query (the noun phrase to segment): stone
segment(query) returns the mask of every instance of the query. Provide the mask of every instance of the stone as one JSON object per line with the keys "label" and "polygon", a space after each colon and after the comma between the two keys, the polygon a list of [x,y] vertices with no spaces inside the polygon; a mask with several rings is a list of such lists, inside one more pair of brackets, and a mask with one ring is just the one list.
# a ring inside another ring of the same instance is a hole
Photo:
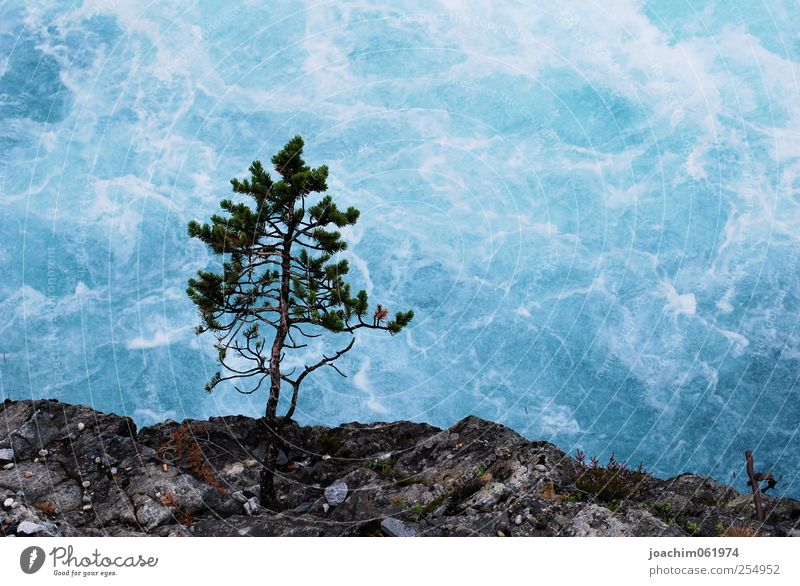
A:
{"label": "stone", "polygon": [[15,460],[15,453],[13,449],[9,448],[0,448],[0,462],[11,462]]}
{"label": "stone", "polygon": [[348,485],[342,481],[338,481],[325,488],[324,493],[325,498],[328,504],[332,506],[336,506],[344,502],[347,497],[348,491]]}
{"label": "stone", "polygon": [[25,471],[23,474],[24,477],[27,478],[31,478],[33,475],[34,474],[30,471]]}
{"label": "stone", "polygon": [[83,505],[82,508],[83,511],[88,511],[92,510],[93,506],[91,503],[90,503]]}
{"label": "stone", "polygon": [[244,464],[240,462],[235,462],[223,468],[222,474],[228,478],[235,477],[240,475],[244,472],[245,468]]}
{"label": "stone", "polygon": [[304,514],[310,512],[314,507],[314,503],[310,501],[307,501],[295,507],[292,511],[299,514]]}
{"label": "stone", "polygon": [[88,488],[91,486],[91,482],[89,481],[83,481],[82,483],[82,487],[84,488]]}
{"label": "stone", "polygon": [[255,513],[260,509],[260,505],[257,498],[253,497],[248,500],[248,501],[244,503],[244,508],[245,512],[248,516],[252,516]]}
{"label": "stone", "polygon": [[81,432],[85,429],[85,425],[82,421],[77,424],[77,428],[79,432]]}
{"label": "stone", "polygon": [[3,470],[9,470],[13,469],[15,465],[14,462],[8,462],[10,463],[6,464],[3,466]]}
{"label": "stone", "polygon": [[23,521],[18,524],[16,531],[17,534],[26,535],[32,535],[37,533],[43,530],[44,526],[38,523],[30,521]]}
{"label": "stone", "polygon": [[538,464],[534,466],[534,469],[540,472],[546,472],[547,470],[546,466],[545,466],[541,464]]}
{"label": "stone", "polygon": [[17,534],[28,535],[34,535],[40,533],[49,533],[46,527],[42,524],[29,521],[21,521],[18,526],[16,530]]}
{"label": "stone", "polygon": [[381,525],[381,529],[384,534],[390,537],[412,537],[416,536],[416,531],[400,520],[393,517],[389,517],[382,520]]}
{"label": "stone", "polygon": [[92,499],[90,495],[86,494],[84,494],[82,498],[82,502],[85,503],[91,503],[92,501]]}
{"label": "stone", "polygon": [[162,504],[155,501],[150,498],[145,496],[136,510],[136,519],[148,532],[158,526],[163,524],[172,518],[172,513],[170,509]]}
{"label": "stone", "polygon": [[328,513],[330,509],[330,505],[327,503],[323,503],[322,507],[324,515]]}
{"label": "stone", "polygon": [[110,470],[110,472],[112,475],[113,476],[117,474],[118,470],[117,468],[113,467]]}
{"label": "stone", "polygon": [[15,502],[13,498],[8,498],[4,500],[3,506],[6,508],[10,508]]}
{"label": "stone", "polygon": [[279,450],[276,461],[276,465],[281,466],[285,466],[288,462],[288,457],[286,453],[282,450]]}
{"label": "stone", "polygon": [[243,504],[250,500],[246,497],[242,491],[236,491],[230,495],[236,501]]}
{"label": "stone", "polygon": [[48,451],[45,449],[41,449],[38,453],[39,457],[47,457],[48,455]]}
{"label": "stone", "polygon": [[519,514],[515,516],[514,520],[514,524],[518,526],[522,524],[523,518],[521,514]]}

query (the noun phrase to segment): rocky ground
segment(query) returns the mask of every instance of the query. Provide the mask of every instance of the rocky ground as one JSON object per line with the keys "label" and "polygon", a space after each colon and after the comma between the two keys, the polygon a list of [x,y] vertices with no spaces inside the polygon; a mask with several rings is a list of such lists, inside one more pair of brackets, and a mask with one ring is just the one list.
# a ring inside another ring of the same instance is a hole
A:
{"label": "rocky ground", "polygon": [[138,431],[130,419],[56,401],[7,401],[0,405],[0,535],[320,536],[581,536],[800,535],[800,501],[765,497],[766,523],[755,522],[752,497],[708,478],[685,474],[665,481],[613,463],[604,467],[576,460],[545,441],[529,441],[503,426],[470,416],[446,430],[409,422],[343,425],[335,428],[287,426],[279,459],[278,487],[283,509],[271,512],[258,506],[258,461],[263,452],[258,420],[237,416],[179,423],[170,421]]}

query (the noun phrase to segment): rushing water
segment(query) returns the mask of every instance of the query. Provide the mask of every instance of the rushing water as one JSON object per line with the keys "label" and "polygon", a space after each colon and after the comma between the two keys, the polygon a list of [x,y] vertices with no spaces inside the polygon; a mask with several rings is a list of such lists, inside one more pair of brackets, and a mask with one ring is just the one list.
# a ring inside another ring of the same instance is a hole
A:
{"label": "rushing water", "polygon": [[753,449],[762,468],[775,464],[781,490],[800,496],[799,420],[800,107],[798,77],[800,7],[794,2],[582,2],[555,9],[548,3],[473,3],[325,2],[304,8],[297,2],[142,3],[106,0],[73,4],[5,2],[0,10],[0,191],[2,202],[0,382],[4,397],[53,397],[129,414],[141,423],[236,412],[259,414],[264,396],[241,396],[228,388],[207,396],[201,388],[215,368],[212,341],[193,334],[196,317],[184,291],[187,278],[212,258],[184,233],[188,219],[208,217],[254,157],[266,160],[295,133],[305,136],[309,163],[331,166],[330,192],[363,211],[358,227],[348,232],[353,284],[392,309],[414,308],[418,316],[410,330],[395,338],[365,333],[344,364],[350,378],[318,372],[302,393],[298,415],[302,422],[411,419],[447,425],[470,413],[497,420],[526,435],[605,457],[612,452],[665,476],[688,469],[742,485],[743,449]]}

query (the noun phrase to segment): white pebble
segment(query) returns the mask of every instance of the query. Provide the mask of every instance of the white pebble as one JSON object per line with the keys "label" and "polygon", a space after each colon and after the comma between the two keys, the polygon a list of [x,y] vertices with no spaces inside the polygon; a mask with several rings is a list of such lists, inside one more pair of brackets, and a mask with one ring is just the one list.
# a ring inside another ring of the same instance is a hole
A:
{"label": "white pebble", "polygon": [[82,487],[84,488],[88,488],[91,486],[91,482],[89,481],[85,481],[82,483]]}
{"label": "white pebble", "polygon": [[330,508],[330,506],[328,503],[324,503],[322,508],[324,513],[325,513],[326,515]]}
{"label": "white pebble", "polygon": [[38,453],[38,454],[40,457],[44,457],[48,456],[48,451],[45,449],[41,449]]}
{"label": "white pebble", "polygon": [[78,431],[82,431],[85,429],[85,425],[83,422],[79,422],[77,426]]}
{"label": "white pebble", "polygon": [[110,471],[112,475],[116,475],[118,471],[117,468],[113,467],[110,470]]}
{"label": "white pebble", "polygon": [[4,471],[5,470],[9,470],[14,468],[15,464],[12,462],[3,466]]}
{"label": "white pebble", "polygon": [[98,457],[95,457],[94,462],[95,464],[99,464],[101,463],[101,459],[98,455]]}
{"label": "white pebble", "polygon": [[13,498],[7,498],[4,502],[3,504],[5,508],[11,508],[14,503],[15,502]]}
{"label": "white pebble", "polygon": [[92,509],[92,504],[87,504],[82,507],[83,512],[84,511],[88,511]]}

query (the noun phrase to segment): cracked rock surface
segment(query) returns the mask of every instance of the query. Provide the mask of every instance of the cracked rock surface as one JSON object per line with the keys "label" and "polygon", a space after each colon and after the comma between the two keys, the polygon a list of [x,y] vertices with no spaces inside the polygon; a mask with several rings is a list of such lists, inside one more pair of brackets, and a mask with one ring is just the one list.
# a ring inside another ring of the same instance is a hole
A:
{"label": "cracked rock surface", "polygon": [[764,497],[765,523],[755,522],[752,497],[711,479],[687,473],[665,481],[645,474],[622,499],[580,489],[580,466],[572,457],[546,441],[528,441],[508,428],[471,416],[444,430],[420,423],[351,423],[332,428],[286,424],[275,481],[281,505],[277,512],[258,506],[258,482],[264,433],[258,420],[242,416],[218,417],[203,421],[165,422],[138,430],[129,418],[50,400],[0,403],[0,536],[121,536],[144,535],[169,536],[672,536],[739,534],[800,536],[800,501]]}

